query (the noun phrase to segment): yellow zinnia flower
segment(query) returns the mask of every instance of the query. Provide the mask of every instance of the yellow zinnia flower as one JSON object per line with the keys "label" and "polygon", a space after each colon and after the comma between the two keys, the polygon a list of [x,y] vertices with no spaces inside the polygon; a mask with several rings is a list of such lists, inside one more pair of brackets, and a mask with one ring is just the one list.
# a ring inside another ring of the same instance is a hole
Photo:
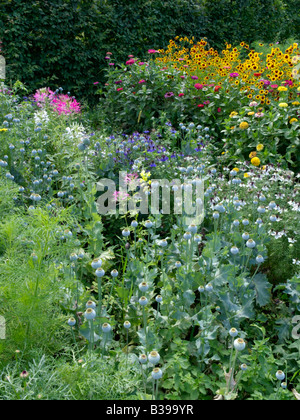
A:
{"label": "yellow zinnia flower", "polygon": [[279,88],[278,86],[278,91],[281,92],[285,92],[289,90],[285,87],[284,86],[280,86]]}
{"label": "yellow zinnia flower", "polygon": [[296,118],[292,118],[290,121],[291,124],[295,122],[298,122],[298,119]]}
{"label": "yellow zinnia flower", "polygon": [[244,178],[249,178],[250,177],[248,173],[245,173],[244,176]]}
{"label": "yellow zinnia flower", "polygon": [[249,112],[248,115],[250,116],[252,116],[256,113],[254,112]]}
{"label": "yellow zinnia flower", "polygon": [[252,165],[253,165],[257,167],[261,164],[261,162],[259,158],[255,157],[251,160]]}
{"label": "yellow zinnia flower", "polygon": [[9,130],[5,128],[1,128],[3,129],[0,129],[0,132],[5,132]]}
{"label": "yellow zinnia flower", "polygon": [[257,153],[255,152],[251,152],[249,156],[250,160],[251,159],[257,156]]}
{"label": "yellow zinnia flower", "polygon": [[248,122],[243,122],[240,124],[240,128],[243,129],[248,129],[249,127],[249,126]]}
{"label": "yellow zinnia flower", "polygon": [[239,172],[239,169],[238,168],[234,168],[233,171]]}
{"label": "yellow zinnia flower", "polygon": [[258,144],[256,148],[258,152],[262,151],[264,149],[264,145],[262,144]]}
{"label": "yellow zinnia flower", "polygon": [[283,108],[287,108],[288,106],[288,104],[286,103],[281,103],[280,102],[279,107]]}
{"label": "yellow zinnia flower", "polygon": [[233,117],[238,115],[238,113],[234,111],[230,114],[230,118],[234,118]]}

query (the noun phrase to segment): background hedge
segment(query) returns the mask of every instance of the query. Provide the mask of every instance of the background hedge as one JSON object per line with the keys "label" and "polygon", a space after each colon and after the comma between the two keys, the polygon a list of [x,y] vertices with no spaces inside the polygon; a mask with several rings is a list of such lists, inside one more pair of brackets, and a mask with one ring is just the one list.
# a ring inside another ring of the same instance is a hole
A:
{"label": "background hedge", "polygon": [[124,61],[130,53],[142,59],[148,57],[147,52],[149,48],[165,48],[171,39],[178,35],[200,38],[206,36],[213,47],[222,48],[225,40],[234,44],[243,41],[249,42],[259,39],[266,41],[275,41],[299,34],[300,9],[298,0],[290,0],[286,6],[281,0],[85,0],[10,0],[0,2],[0,38],[3,42],[3,51],[7,61],[7,78],[12,81],[21,80],[32,90],[49,85],[53,89],[62,86],[65,90],[81,97],[93,98],[94,87],[93,82],[104,80],[104,70],[106,66],[105,55],[107,51],[111,51],[115,62]]}

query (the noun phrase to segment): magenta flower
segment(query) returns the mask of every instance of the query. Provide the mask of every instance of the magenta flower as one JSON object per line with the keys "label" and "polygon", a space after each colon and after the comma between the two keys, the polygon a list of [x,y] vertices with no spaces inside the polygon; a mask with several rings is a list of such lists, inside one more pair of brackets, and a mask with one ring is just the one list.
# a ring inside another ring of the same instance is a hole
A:
{"label": "magenta flower", "polygon": [[235,78],[239,77],[239,73],[231,73],[230,76],[231,78]]}
{"label": "magenta flower", "polygon": [[148,52],[150,54],[159,53],[159,51],[153,49],[149,49]]}
{"label": "magenta flower", "polygon": [[198,78],[198,77],[193,75],[193,76],[190,77],[194,80],[197,80]]}
{"label": "magenta flower", "polygon": [[146,83],[146,80],[142,80],[144,79],[141,80],[137,83],[141,84]]}
{"label": "magenta flower", "polygon": [[127,65],[132,65],[137,61],[133,59],[131,59],[127,61],[126,64]]}
{"label": "magenta flower", "polygon": [[202,88],[205,87],[201,84],[197,83],[193,86],[198,90],[204,89]]}
{"label": "magenta flower", "polygon": [[94,85],[98,85],[100,83],[98,82],[94,82]]}
{"label": "magenta flower", "polygon": [[179,93],[178,97],[183,97],[184,95],[184,93]]}
{"label": "magenta flower", "polygon": [[173,92],[169,92],[164,95],[165,98],[169,98],[174,96],[174,93]]}

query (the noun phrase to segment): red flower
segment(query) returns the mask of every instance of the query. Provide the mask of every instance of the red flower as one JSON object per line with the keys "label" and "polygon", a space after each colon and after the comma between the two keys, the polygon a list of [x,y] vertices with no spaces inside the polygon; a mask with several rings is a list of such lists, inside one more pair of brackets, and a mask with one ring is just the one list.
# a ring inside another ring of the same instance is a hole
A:
{"label": "red flower", "polygon": [[180,94],[177,96],[182,97],[184,96],[184,93],[178,93]]}
{"label": "red flower", "polygon": [[263,74],[261,73],[254,73],[255,78],[256,77],[259,77]]}
{"label": "red flower", "polygon": [[220,108],[218,108],[217,112],[220,113],[222,112],[222,109]]}
{"label": "red flower", "polygon": [[124,89],[122,88],[118,88],[117,91],[122,91]]}
{"label": "red flower", "polygon": [[198,90],[199,90],[203,89],[203,85],[198,83],[197,83],[193,86]]}
{"label": "red flower", "polygon": [[196,106],[199,108],[204,108],[204,104],[200,104]]}
{"label": "red flower", "polygon": [[218,92],[221,88],[221,86],[217,85],[214,90],[216,92]]}

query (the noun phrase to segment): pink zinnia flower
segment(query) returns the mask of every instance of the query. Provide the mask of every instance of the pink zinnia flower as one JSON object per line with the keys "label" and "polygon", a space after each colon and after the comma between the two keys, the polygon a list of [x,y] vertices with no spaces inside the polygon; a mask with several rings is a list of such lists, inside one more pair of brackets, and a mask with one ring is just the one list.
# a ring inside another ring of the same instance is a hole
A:
{"label": "pink zinnia flower", "polygon": [[126,64],[127,65],[132,65],[137,61],[133,59],[131,59],[127,61]]}
{"label": "pink zinnia flower", "polygon": [[200,104],[196,106],[199,108],[204,108],[204,104]]}
{"label": "pink zinnia flower", "polygon": [[198,90],[199,90],[203,89],[203,85],[198,83],[197,83],[193,86]]}
{"label": "pink zinnia flower", "polygon": [[94,86],[95,85],[99,84],[99,82],[94,82]]}
{"label": "pink zinnia flower", "polygon": [[150,54],[159,53],[159,51],[153,49],[149,49],[148,52]]}
{"label": "pink zinnia flower", "polygon": [[184,93],[178,93],[180,94],[177,96],[182,97],[184,96]]}
{"label": "pink zinnia flower", "polygon": [[123,90],[123,88],[118,88],[117,90],[118,92]]}
{"label": "pink zinnia flower", "polygon": [[198,77],[194,75],[190,77],[194,80],[197,80],[198,78]]}
{"label": "pink zinnia flower", "polygon": [[180,76],[180,78],[185,79],[185,76],[181,75],[183,76]]}
{"label": "pink zinnia flower", "polygon": [[230,76],[231,78],[235,78],[239,77],[239,73],[231,73]]}
{"label": "pink zinnia flower", "polygon": [[137,83],[141,84],[146,83],[146,80],[142,80],[144,79],[141,80]]}
{"label": "pink zinnia flower", "polygon": [[221,107],[220,109],[219,107],[217,110],[218,113],[221,113],[222,111]]}

